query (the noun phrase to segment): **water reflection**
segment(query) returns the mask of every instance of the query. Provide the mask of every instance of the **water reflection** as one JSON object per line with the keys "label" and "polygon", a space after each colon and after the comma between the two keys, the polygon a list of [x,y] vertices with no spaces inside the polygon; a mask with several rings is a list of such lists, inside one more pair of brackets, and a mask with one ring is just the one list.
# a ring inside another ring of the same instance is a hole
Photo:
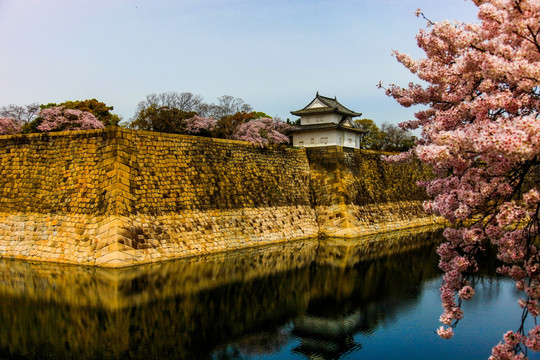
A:
{"label": "water reflection", "polygon": [[354,335],[373,333],[382,324],[391,322],[417,303],[421,294],[422,284],[438,277],[436,247],[440,234],[437,229],[415,233],[403,232],[352,240],[312,240],[126,269],[103,269],[9,261],[0,261],[0,357],[8,359],[32,358],[51,359],[239,359],[274,353],[290,348],[286,357],[335,359],[363,348]]}

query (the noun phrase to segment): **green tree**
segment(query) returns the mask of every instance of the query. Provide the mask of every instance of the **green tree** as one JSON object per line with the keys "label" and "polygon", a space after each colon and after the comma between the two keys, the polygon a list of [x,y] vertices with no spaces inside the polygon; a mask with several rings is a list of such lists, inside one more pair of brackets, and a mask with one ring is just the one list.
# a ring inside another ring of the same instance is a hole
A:
{"label": "green tree", "polygon": [[294,126],[300,126],[300,118],[296,119],[297,120],[291,121],[288,117],[286,120],[286,124]]}
{"label": "green tree", "polygon": [[355,120],[355,122],[359,127],[361,129],[369,132],[361,137],[360,144],[360,148],[363,149],[379,150],[382,149],[383,143],[385,137],[385,133],[380,131],[379,127],[375,123],[372,119],[365,118],[361,119]]}
{"label": "green tree", "polygon": [[21,132],[22,133],[24,134],[42,132],[37,128],[42,124],[43,120],[43,117],[39,116],[37,117],[36,117],[31,121],[27,123],[23,124]]}
{"label": "green tree", "polygon": [[267,114],[263,112],[257,111],[250,112],[254,118],[254,119],[265,118],[273,118]]}

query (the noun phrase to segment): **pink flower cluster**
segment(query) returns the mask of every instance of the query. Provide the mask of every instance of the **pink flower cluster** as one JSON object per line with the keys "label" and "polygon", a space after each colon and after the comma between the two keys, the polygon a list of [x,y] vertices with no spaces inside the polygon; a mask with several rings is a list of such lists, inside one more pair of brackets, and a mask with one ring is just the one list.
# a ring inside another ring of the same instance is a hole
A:
{"label": "pink flower cluster", "polygon": [[15,120],[11,118],[4,118],[0,117],[0,135],[9,135],[19,133],[21,130],[21,124],[20,124]]}
{"label": "pink flower cluster", "polygon": [[534,351],[540,351],[540,325],[537,325],[528,332],[527,336],[524,335],[518,332],[508,331],[503,337],[504,342],[501,342],[492,349],[492,353],[489,360],[501,360],[528,359],[524,353],[517,353],[517,350],[523,345]]}
{"label": "pink flower cluster", "polygon": [[285,135],[292,127],[286,123],[269,118],[262,118],[254,120],[238,125],[234,132],[232,138],[238,140],[248,141],[261,147],[270,144],[280,144],[289,142],[289,138]]}
{"label": "pink flower cluster", "polygon": [[382,160],[391,163],[400,163],[410,161],[414,156],[412,149],[411,150],[399,153],[399,154],[387,156],[381,156]]}
{"label": "pink flower cluster", "polygon": [[186,125],[186,129],[187,133],[192,134],[198,134],[202,131],[212,131],[216,126],[217,122],[213,117],[207,118],[196,115],[194,117],[184,120],[184,124]]}
{"label": "pink flower cluster", "polygon": [[445,328],[442,326],[436,330],[436,332],[441,338],[446,339],[450,339],[454,334],[453,330],[450,326],[450,328]]}
{"label": "pink flower cluster", "polygon": [[[538,175],[540,164],[540,0],[473,0],[478,7],[479,24],[471,24],[445,21],[436,23],[429,22],[429,29],[420,31],[416,41],[427,57],[416,60],[405,54],[394,52],[396,59],[428,85],[410,84],[404,88],[391,84],[385,91],[404,106],[423,105],[430,107],[415,113],[416,119],[400,125],[407,129],[421,128],[422,137],[414,149],[414,155],[434,169],[436,178],[423,184],[432,199],[423,205],[426,210],[446,218],[452,226],[444,232],[447,242],[439,246],[440,266],[445,273],[441,293],[444,311],[439,320],[450,328],[441,327],[436,332],[443,338],[451,337],[451,331],[462,317],[461,301],[474,297],[474,282],[469,281],[470,275],[477,270],[476,257],[489,242],[497,247],[499,259],[506,263],[499,271],[515,279],[517,287],[527,298],[520,301],[524,318],[528,315],[536,318],[540,312],[540,257],[534,244],[540,229],[540,193]],[[493,348],[492,359],[526,358],[527,349],[538,351],[539,327],[527,331],[521,326],[519,331],[507,333],[503,342]]]}
{"label": "pink flower cluster", "polygon": [[58,106],[41,110],[39,114],[43,119],[42,123],[38,126],[38,130],[46,132],[51,131],[80,130],[95,129],[99,129],[104,127],[103,123],[96,119],[94,115],[88,112],[74,109],[66,109],[62,106]]}

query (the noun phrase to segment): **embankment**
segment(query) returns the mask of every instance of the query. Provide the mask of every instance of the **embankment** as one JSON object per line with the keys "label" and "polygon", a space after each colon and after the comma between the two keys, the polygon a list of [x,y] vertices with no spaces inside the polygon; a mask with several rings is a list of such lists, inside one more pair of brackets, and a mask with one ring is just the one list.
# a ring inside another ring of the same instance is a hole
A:
{"label": "embankment", "polygon": [[414,184],[416,180],[429,175],[428,171],[416,163],[393,165],[381,162],[379,154],[345,150],[337,147],[303,150],[277,146],[260,148],[244,142],[188,136],[114,129],[8,136],[0,136],[0,257],[117,267],[258,246],[324,235],[349,237],[433,223],[434,219],[425,215],[420,206],[426,194]]}
{"label": "embankment", "polygon": [[381,153],[333,146],[322,148],[309,148],[307,154],[311,169],[311,182],[312,200],[321,232],[327,236],[342,237],[356,237],[369,234],[431,224],[437,221],[435,217],[426,215],[422,207],[422,202],[428,198],[424,189],[417,186],[417,181],[432,177],[431,170],[416,160],[397,164],[382,160]]}
{"label": "embankment", "polygon": [[304,152],[281,147],[259,148],[242,142],[186,136],[133,131],[117,128],[104,130],[9,136],[0,137],[0,253],[5,257],[116,267],[242,248],[316,236],[318,228],[309,199],[309,168]]}

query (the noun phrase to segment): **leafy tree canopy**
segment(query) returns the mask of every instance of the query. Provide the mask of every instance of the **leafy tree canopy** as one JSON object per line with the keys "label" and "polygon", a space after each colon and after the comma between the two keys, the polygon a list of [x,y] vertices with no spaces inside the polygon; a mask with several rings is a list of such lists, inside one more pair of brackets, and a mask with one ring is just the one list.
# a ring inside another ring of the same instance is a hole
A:
{"label": "leafy tree canopy", "polygon": [[369,132],[361,137],[360,148],[364,149],[379,150],[382,148],[382,142],[385,136],[384,132],[381,132],[379,128],[372,119],[365,118],[361,119],[355,120],[355,122],[359,127],[361,129]]}
{"label": "leafy tree canopy", "polygon": [[288,117],[286,120],[286,124],[294,126],[300,126],[300,118],[296,119],[297,120],[291,121]]}

